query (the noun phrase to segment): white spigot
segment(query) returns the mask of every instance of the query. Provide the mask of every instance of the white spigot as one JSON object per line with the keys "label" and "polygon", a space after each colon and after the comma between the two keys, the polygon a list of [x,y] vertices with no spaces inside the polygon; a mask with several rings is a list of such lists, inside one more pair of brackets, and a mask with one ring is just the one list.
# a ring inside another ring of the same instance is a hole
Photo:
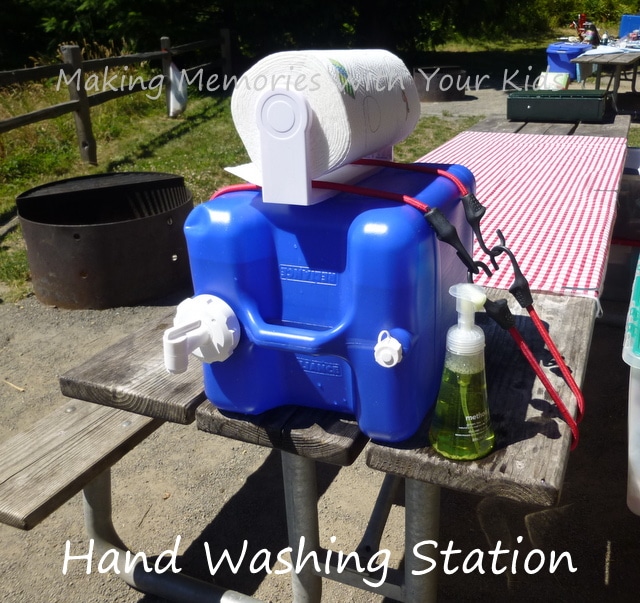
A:
{"label": "white spigot", "polygon": [[212,295],[205,294],[186,299],[177,306],[173,327],[166,330],[163,337],[164,360],[167,371],[171,373],[182,373],[186,371],[190,353],[205,363],[220,362],[230,357],[239,342],[240,332],[240,325],[232,309],[224,300]]}

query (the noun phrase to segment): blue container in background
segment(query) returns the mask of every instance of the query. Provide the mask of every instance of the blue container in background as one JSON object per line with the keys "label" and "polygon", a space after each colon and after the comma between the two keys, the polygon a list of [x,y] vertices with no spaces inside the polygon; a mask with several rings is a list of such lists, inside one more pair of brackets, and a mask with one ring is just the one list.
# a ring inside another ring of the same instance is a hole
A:
{"label": "blue container in background", "polygon": [[576,58],[586,51],[592,48],[591,44],[563,42],[549,45],[547,49],[547,57],[548,71],[554,73],[568,73],[573,80],[577,79],[577,65],[571,62],[572,59]]}
{"label": "blue container in background", "polygon": [[619,25],[618,39],[627,35],[636,30],[640,30],[640,14],[626,14],[621,17],[620,27]]}
{"label": "blue container in background", "polygon": [[[295,206],[263,203],[260,192],[229,192],[196,207],[186,220],[185,229],[195,293],[219,296],[232,308],[242,327],[238,346],[227,360],[204,365],[205,394],[219,409],[254,415],[281,405],[300,405],[348,413],[356,418],[362,432],[380,441],[400,441],[414,434],[435,402],[442,373],[447,329],[456,322],[455,300],[448,294],[449,285],[466,281],[466,269],[450,246],[439,242],[420,211],[406,204],[342,193],[313,206]],[[472,233],[466,222],[458,188],[446,177],[387,168],[360,182],[360,186],[407,194],[443,211],[457,229],[465,246],[471,251]],[[401,345],[401,361],[384,366],[375,360],[376,344],[388,341]],[[473,175],[465,167],[442,166],[461,180],[469,190],[474,191]]]}

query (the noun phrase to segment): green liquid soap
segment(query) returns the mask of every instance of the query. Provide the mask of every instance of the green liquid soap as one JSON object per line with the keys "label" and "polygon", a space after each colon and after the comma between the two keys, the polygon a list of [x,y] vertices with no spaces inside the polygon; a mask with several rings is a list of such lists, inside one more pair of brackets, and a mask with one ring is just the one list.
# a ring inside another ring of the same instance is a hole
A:
{"label": "green liquid soap", "polygon": [[491,452],[494,446],[495,436],[491,425],[487,397],[483,355],[464,357],[447,352],[442,380],[429,435],[432,446],[441,455],[454,460],[472,460],[482,458]]}

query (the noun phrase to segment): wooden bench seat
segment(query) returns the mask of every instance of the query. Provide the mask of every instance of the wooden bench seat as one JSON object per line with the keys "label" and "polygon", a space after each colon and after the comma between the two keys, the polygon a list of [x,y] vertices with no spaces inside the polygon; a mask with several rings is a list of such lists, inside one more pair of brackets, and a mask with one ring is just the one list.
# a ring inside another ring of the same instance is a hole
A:
{"label": "wooden bench seat", "polygon": [[31,529],[81,490],[96,477],[113,465],[159,427],[164,421],[77,400],[71,400],[37,422],[30,428],[0,445],[0,522],[25,530]]}

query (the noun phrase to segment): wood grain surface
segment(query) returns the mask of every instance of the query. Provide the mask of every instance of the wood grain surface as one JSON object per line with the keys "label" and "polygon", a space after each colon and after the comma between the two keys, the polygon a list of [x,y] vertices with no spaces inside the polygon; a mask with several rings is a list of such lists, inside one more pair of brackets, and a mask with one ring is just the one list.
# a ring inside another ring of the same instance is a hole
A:
{"label": "wood grain surface", "polygon": [[[435,484],[452,489],[487,496],[499,496],[523,502],[548,506],[556,503],[561,490],[571,443],[571,434],[568,426],[561,418],[549,395],[506,331],[499,328],[486,317],[478,320],[486,335],[486,364],[488,395],[492,422],[496,435],[496,449],[487,457],[477,461],[452,461],[439,456],[428,444],[428,418],[415,437],[400,445],[390,446],[371,442],[366,449],[367,464],[374,469]],[[596,311],[596,302],[591,299],[539,294],[534,296],[534,306],[579,383],[583,381]],[[517,317],[518,328],[571,412],[575,415],[576,401],[565,381],[556,374],[552,358],[526,312],[510,299],[510,308]],[[490,299],[509,298],[509,292],[487,289]]]}

